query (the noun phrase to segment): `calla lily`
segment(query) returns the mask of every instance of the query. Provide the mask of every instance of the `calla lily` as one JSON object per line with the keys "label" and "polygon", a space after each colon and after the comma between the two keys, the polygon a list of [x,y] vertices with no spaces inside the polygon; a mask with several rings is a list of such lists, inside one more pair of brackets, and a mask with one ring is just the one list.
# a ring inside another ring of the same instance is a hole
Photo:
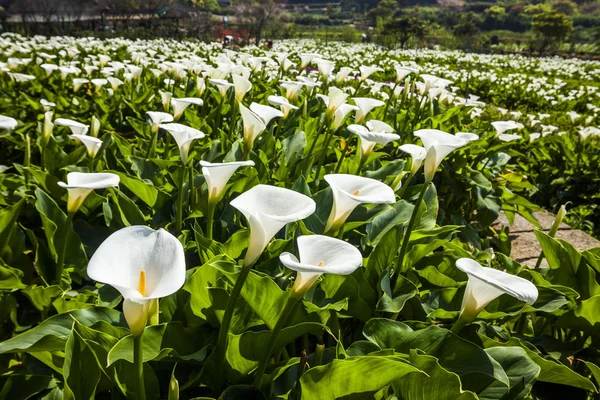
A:
{"label": "calla lily", "polygon": [[44,113],[44,120],[42,133],[44,142],[47,143],[52,135],[53,131],[54,125],[52,121],[53,113],[52,111],[48,111]]}
{"label": "calla lily", "polygon": [[252,149],[255,139],[266,129],[266,125],[263,121],[262,118],[242,104],[240,104],[239,107],[242,118],[243,126],[243,141],[247,152]]}
{"label": "calla lily", "polygon": [[221,96],[221,97],[225,97],[227,94],[228,89],[234,86],[233,84],[223,79],[214,79],[210,78],[212,79],[208,79],[209,82],[217,87]]}
{"label": "calla lily", "polygon": [[454,134],[456,135],[455,136],[467,142],[475,141],[479,139],[479,136],[475,134],[466,132],[458,132]]}
{"label": "calla lily", "polygon": [[165,130],[170,133],[175,140],[179,148],[180,154],[183,164],[186,164],[192,140],[203,138],[205,135],[204,133],[194,128],[189,127],[181,124],[175,123],[170,123],[168,124],[160,124],[159,127]]}
{"label": "calla lily", "polygon": [[206,84],[205,80],[201,76],[197,76],[196,79],[196,95],[198,96],[202,96],[202,95],[206,89]]}
{"label": "calla lily", "polygon": [[89,129],[89,126],[73,120],[69,119],[61,118],[57,118],[59,119],[54,120],[54,124],[60,126],[64,126],[69,127],[73,135],[86,135]]}
{"label": "calla lily", "polygon": [[312,54],[299,54],[300,60],[301,58],[300,70],[304,70],[315,58],[320,57],[318,54],[310,53]]}
{"label": "calla lily", "polygon": [[327,113],[326,111],[327,116],[331,118],[334,114],[337,109],[343,104],[344,104],[349,95],[340,89],[336,87],[330,87],[328,96],[320,94],[316,95],[324,102],[327,107]]}
{"label": "calla lily", "polygon": [[286,97],[280,96],[271,95],[267,99],[269,103],[275,106],[279,106],[283,114],[283,118],[286,118],[291,110],[296,110],[299,108],[296,106],[291,104]]}
{"label": "calla lily", "polygon": [[174,117],[170,114],[164,112],[146,111],[147,122],[151,125],[152,129],[152,133],[158,132],[159,126],[160,124],[172,122]]}
{"label": "calla lily", "polygon": [[103,189],[111,187],[117,187],[120,181],[120,179],[118,175],[111,173],[90,173],[72,172],[67,175],[67,183],[62,182],[58,182],[58,185],[68,190],[68,198],[67,209],[69,213],[75,213],[79,208],[87,196],[95,189]]}
{"label": "calla lily", "polygon": [[289,101],[294,102],[298,102],[298,97],[305,83],[293,81],[282,81],[280,86],[286,90],[285,96]]}
{"label": "calla lily", "polygon": [[285,252],[280,255],[280,261],[288,268],[297,272],[296,279],[292,290],[296,293],[304,294],[318,278],[323,274],[348,275],[354,272],[362,263],[362,256],[359,250],[351,244],[335,238],[321,235],[304,235],[297,238],[299,259],[289,252]]}
{"label": "calla lily", "polygon": [[367,127],[355,124],[348,126],[348,130],[361,138],[361,158],[367,158],[377,144],[379,144],[383,146],[392,141],[400,139],[399,135],[393,133],[393,128],[380,121],[372,120],[367,122]]}
{"label": "calla lily", "polygon": [[112,89],[115,91],[122,85],[125,83],[121,80],[117,78],[113,77],[108,77],[107,80],[110,84]]}
{"label": "calla lily", "polygon": [[410,155],[412,160],[411,167],[411,174],[414,175],[418,171],[421,166],[427,155],[427,151],[422,147],[417,145],[411,144],[400,145],[399,150],[400,150]]}
{"label": "calla lily", "polygon": [[204,105],[203,104],[203,100],[199,98],[177,98],[179,99],[172,98],[170,102],[173,109],[173,117],[175,121],[179,120],[182,115],[187,107],[192,104],[200,106]]}
{"label": "calla lily", "polygon": [[341,67],[337,74],[336,75],[335,80],[337,84],[341,84],[346,81],[347,78],[352,71],[352,68],[348,67]]}
{"label": "calla lily", "polygon": [[73,79],[73,88],[75,92],[76,92],[80,89],[83,84],[89,83],[89,80],[85,78],[77,78]]}
{"label": "calla lily", "polygon": [[396,75],[396,82],[398,83],[402,82],[410,73],[417,74],[418,70],[414,68],[402,66],[400,65],[395,65]]}
{"label": "calla lily", "polygon": [[274,108],[270,106],[264,105],[257,103],[252,103],[249,109],[261,118],[265,125],[268,125],[272,119],[279,117],[283,117],[283,112]]}
{"label": "calla lily", "polygon": [[341,227],[351,213],[359,204],[364,203],[370,204],[391,203],[395,202],[395,194],[391,187],[381,182],[374,179],[359,176],[344,174],[328,174],[323,177],[331,187],[333,192],[333,206],[325,228],[325,232],[335,232]]}
{"label": "calla lily", "polygon": [[40,102],[45,112],[51,111],[56,105],[54,102],[50,102],[45,99],[41,99]]}
{"label": "calla lily", "polygon": [[228,181],[238,168],[245,166],[253,166],[256,164],[250,160],[248,161],[244,161],[220,163],[213,163],[205,161],[200,161],[200,165],[208,187],[209,199],[213,203],[218,201],[221,197]]}
{"label": "calla lily", "polygon": [[252,89],[252,85],[248,79],[240,75],[232,74],[232,79],[234,86],[235,96],[235,100],[237,103],[241,103],[248,92]]}
{"label": "calla lily", "polygon": [[249,246],[244,261],[244,265],[251,265],[257,260],[273,236],[287,224],[306,218],[316,210],[316,203],[309,197],[289,189],[260,184],[245,192],[229,203],[243,213],[250,225],[250,237]]}
{"label": "calla lily", "polygon": [[161,101],[163,106],[164,111],[168,111],[171,101],[172,97],[172,93],[171,92],[159,90],[159,93],[161,97]]}
{"label": "calla lily", "polygon": [[18,125],[18,124],[17,120],[11,117],[4,116],[0,115],[0,129],[9,130],[14,130]]}
{"label": "calla lily", "polygon": [[327,81],[332,72],[335,67],[335,62],[330,61],[321,59],[315,59],[319,73],[325,82],[326,81]]}
{"label": "calla lily", "polygon": [[506,142],[522,139],[523,138],[519,135],[515,134],[499,134],[498,137],[499,140]]}
{"label": "calla lily", "polygon": [[97,137],[99,133],[101,127],[101,123],[99,119],[94,116],[92,116],[91,129],[91,135],[95,137]]}
{"label": "calla lily", "polygon": [[90,158],[94,157],[100,149],[103,143],[102,140],[98,139],[98,138],[86,135],[77,135],[73,134],[72,137],[78,140],[84,144],[87,150],[87,152]]}
{"label": "calla lily", "polygon": [[420,138],[427,153],[425,160],[425,180],[427,183],[432,181],[434,174],[444,158],[454,150],[465,145],[465,141],[453,135],[434,129],[423,129],[414,132],[414,135]]}
{"label": "calla lily", "polygon": [[498,136],[509,130],[518,129],[519,129],[520,125],[514,121],[495,121],[490,124],[494,127],[496,131],[496,136]]}
{"label": "calla lily", "polygon": [[[315,87],[321,86],[322,82],[319,82],[315,79],[310,77],[298,76],[297,79],[300,82],[307,88],[308,96],[311,96]],[[287,98],[287,93],[286,96]]]}
{"label": "calla lily", "polygon": [[495,269],[481,266],[477,261],[467,258],[461,258],[456,261],[456,267],[468,275],[468,280],[462,303],[460,317],[466,324],[476,318],[480,311],[484,309],[490,302],[503,294],[508,294],[527,304],[532,304],[537,300],[538,294],[538,290],[534,284],[529,281],[517,276]]}
{"label": "calla lily", "polygon": [[124,299],[123,308],[124,315],[133,335],[138,336],[142,333],[147,323],[149,307],[152,300],[168,296],[174,293],[182,287],[185,281],[186,268],[184,250],[182,245],[177,238],[163,229],[157,231],[145,226],[131,226],[119,230],[108,237],[100,246],[93,255],[88,265],[87,274],[92,279],[112,286],[120,292]]}
{"label": "calla lily", "polygon": [[357,124],[361,122],[364,117],[366,117],[369,112],[373,109],[385,105],[383,101],[370,98],[353,98],[356,105],[359,109],[356,113],[355,118],[355,123]]}
{"label": "calla lily", "polygon": [[382,68],[374,66],[360,66],[359,69],[361,74],[360,79],[361,81],[365,81],[371,75],[376,72],[381,72],[385,71]]}
{"label": "calla lily", "polygon": [[353,111],[357,111],[360,109],[356,106],[350,105],[351,104],[344,103],[335,111],[331,125],[331,130],[336,131],[343,124],[348,114]]}

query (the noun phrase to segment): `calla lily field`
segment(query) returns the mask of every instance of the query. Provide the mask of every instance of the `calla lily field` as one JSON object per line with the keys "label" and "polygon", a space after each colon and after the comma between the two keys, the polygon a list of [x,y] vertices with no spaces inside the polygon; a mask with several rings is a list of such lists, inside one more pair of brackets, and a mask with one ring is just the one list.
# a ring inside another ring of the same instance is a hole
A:
{"label": "calla lily field", "polygon": [[[0,382],[1,399],[374,399],[425,400],[598,399],[600,386],[600,248],[582,251],[555,236],[562,220],[596,235],[600,234],[600,104],[600,62],[507,55],[481,55],[439,50],[390,50],[371,44],[347,45],[298,40],[280,41],[272,50],[251,46],[233,52],[217,43],[4,35],[0,36]],[[533,224],[542,251],[534,267],[512,260],[510,228],[493,224],[502,213],[512,222],[518,214]],[[543,209],[557,213],[551,231],[541,230],[534,213]]]}

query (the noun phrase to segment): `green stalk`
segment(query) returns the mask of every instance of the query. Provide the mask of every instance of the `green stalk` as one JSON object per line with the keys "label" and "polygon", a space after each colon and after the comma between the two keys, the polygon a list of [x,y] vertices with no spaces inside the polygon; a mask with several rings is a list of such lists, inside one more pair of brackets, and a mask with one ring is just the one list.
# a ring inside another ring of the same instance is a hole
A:
{"label": "green stalk", "polygon": [[210,196],[208,200],[207,217],[207,225],[206,232],[207,238],[212,240],[213,239],[213,235],[214,215],[216,206],[216,202],[211,201]]}
{"label": "green stalk", "polygon": [[420,206],[423,200],[425,194],[430,182],[425,182],[422,188],[417,201],[414,208],[411,218],[405,232],[399,255],[396,261],[395,268],[395,273],[402,272],[402,273],[406,272],[403,267],[404,258],[407,251],[409,241],[416,219]]}
{"label": "green stalk", "polygon": [[394,92],[397,87],[399,83],[397,82],[396,82],[390,93],[390,95],[386,104],[382,120],[383,121],[385,122],[388,112],[390,105],[394,96],[393,97]]}
{"label": "green stalk", "polygon": [[214,366],[223,372],[224,366],[226,349],[228,341],[228,335],[236,303],[239,297],[244,283],[251,269],[253,264],[243,266],[233,288],[230,296],[222,319],[216,346],[214,350],[216,359]]}
{"label": "green stalk", "polygon": [[142,334],[133,336],[133,340],[134,352],[133,361],[136,374],[136,393],[138,400],[146,400],[143,367],[143,343],[142,341],[143,331]]}
{"label": "green stalk", "polygon": [[329,144],[335,132],[333,130],[329,130],[326,137],[324,147],[321,153],[317,167],[314,181],[318,182],[319,180],[320,171],[324,163],[325,159],[327,155],[327,151],[329,147]]}
{"label": "green stalk", "polygon": [[402,199],[405,192],[407,188],[413,179],[415,175],[416,174],[410,174],[409,178],[408,178],[402,186],[399,193],[398,194],[399,198]]}
{"label": "green stalk", "polygon": [[180,233],[182,229],[183,213],[183,189],[185,181],[187,169],[185,165],[181,168],[183,168],[181,176],[179,190],[177,199],[176,216],[176,231]]}
{"label": "green stalk", "polygon": [[272,353],[278,336],[281,330],[292,316],[294,315],[294,311],[299,302],[302,297],[302,295],[291,290],[288,296],[282,313],[271,333],[263,357],[260,362],[255,377],[254,386],[260,389],[262,386],[262,381],[267,365]]}
{"label": "green stalk", "polygon": [[457,335],[461,331],[463,327],[467,325],[469,321],[468,321],[464,318],[462,312],[459,316],[458,320],[455,322],[451,329],[451,332]]}
{"label": "green stalk", "polygon": [[75,213],[76,212],[68,212],[67,216],[62,232],[61,231],[62,247],[57,256],[57,267],[55,279],[56,279],[57,283],[60,283],[62,274],[64,267],[64,261],[66,253],[69,230],[71,229],[72,223]]}
{"label": "green stalk", "polygon": [[152,135],[150,143],[147,151],[146,158],[149,159],[153,157],[155,153],[155,149],[157,141],[158,130],[154,131],[153,129],[152,131]]}

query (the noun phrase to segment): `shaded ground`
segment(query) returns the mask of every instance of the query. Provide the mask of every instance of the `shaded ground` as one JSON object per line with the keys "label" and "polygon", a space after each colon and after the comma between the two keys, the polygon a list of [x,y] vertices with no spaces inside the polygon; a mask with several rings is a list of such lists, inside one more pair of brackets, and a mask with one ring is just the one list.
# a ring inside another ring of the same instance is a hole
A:
{"label": "shaded ground", "polygon": [[[541,247],[538,242],[533,230],[536,229],[529,221],[516,214],[514,224],[510,226],[511,252],[511,258],[522,264],[533,267],[534,266],[541,251]],[[561,224],[557,233],[556,238],[567,241],[579,250],[583,250],[600,247],[600,241],[582,231],[573,229],[565,223]],[[536,212],[535,214],[545,232],[549,230],[554,220],[554,215],[546,212]],[[494,224],[496,228],[509,225],[508,221],[505,215],[501,214]],[[546,264],[545,259],[542,265]]]}

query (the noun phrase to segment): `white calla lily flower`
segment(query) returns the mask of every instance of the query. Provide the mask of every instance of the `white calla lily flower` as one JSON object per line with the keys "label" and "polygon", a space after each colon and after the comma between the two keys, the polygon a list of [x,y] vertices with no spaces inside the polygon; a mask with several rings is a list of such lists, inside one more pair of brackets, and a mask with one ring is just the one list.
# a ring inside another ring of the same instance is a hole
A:
{"label": "white calla lily flower", "polygon": [[62,182],[58,182],[58,185],[68,190],[68,196],[67,209],[69,213],[75,213],[79,208],[87,196],[95,189],[103,189],[111,187],[116,187],[119,185],[120,179],[118,175],[111,173],[92,173],[72,172],[67,174],[67,183]]}
{"label": "white calla lily flower", "polygon": [[377,72],[381,72],[385,71],[381,68],[376,66],[361,66],[360,65],[359,70],[361,74],[360,79],[362,81],[364,81],[370,77],[373,73]]}
{"label": "white calla lily flower", "polygon": [[302,90],[304,83],[295,81],[280,81],[281,85],[280,86],[286,90],[285,96],[289,101],[293,102],[297,102],[299,95]]}
{"label": "white calla lily flower", "polygon": [[54,124],[52,121],[53,113],[53,111],[48,111],[44,113],[44,121],[42,130],[42,134],[44,142],[44,143],[48,143],[49,139],[53,132]]}
{"label": "white calla lily flower", "polygon": [[227,94],[228,89],[234,86],[233,84],[223,79],[217,79],[212,78],[208,79],[209,82],[210,83],[216,86],[220,93],[221,97],[225,97]]}
{"label": "white calla lily flower", "polygon": [[299,56],[301,60],[300,66],[300,70],[304,70],[313,60],[313,59],[321,57],[320,56],[320,55],[312,53],[307,53],[309,54],[299,54]]}
{"label": "white calla lily flower", "polygon": [[336,131],[343,124],[347,117],[350,112],[359,110],[360,109],[356,106],[345,103],[334,111],[333,119],[331,125],[331,130]]}
{"label": "white calla lily flower", "polygon": [[232,201],[230,205],[242,212],[250,224],[250,239],[244,262],[245,265],[251,265],[256,261],[274,235],[288,223],[294,222],[305,218],[315,212],[316,204],[311,198],[295,191],[278,187],[260,184],[243,193]]}
{"label": "white calla lily flower", "polygon": [[252,89],[252,85],[250,81],[246,78],[240,75],[236,74],[232,74],[232,79],[234,87],[235,96],[235,100],[237,103],[241,103],[248,92]]}
{"label": "white calla lily flower", "polygon": [[280,261],[288,268],[297,272],[296,280],[292,289],[295,293],[304,294],[322,274],[349,275],[361,266],[362,262],[362,256],[359,250],[351,244],[342,240],[322,235],[304,235],[297,238],[299,259],[289,252],[285,252],[280,255]]}
{"label": "white calla lily flower", "polygon": [[461,258],[456,261],[456,267],[468,275],[468,280],[461,307],[461,317],[469,322],[475,319],[481,310],[483,310],[490,302],[503,294],[507,294],[527,304],[533,304],[537,300],[538,294],[538,290],[534,284],[527,280],[517,276],[495,269],[481,266],[477,261],[467,258]]}
{"label": "white calla lily flower", "polygon": [[51,102],[45,99],[41,99],[40,102],[45,112],[51,111],[56,105],[54,102]]}
{"label": "white calla lily flower", "polygon": [[89,126],[74,120],[63,118],[58,118],[54,120],[54,124],[60,126],[65,126],[69,128],[74,135],[86,135],[89,129]]}
{"label": "white calla lily flower", "polygon": [[454,134],[456,135],[455,136],[467,142],[475,141],[479,139],[479,136],[475,134],[467,132],[458,132]]}
{"label": "white calla lily flower", "polygon": [[411,174],[414,175],[418,171],[421,166],[427,155],[427,152],[424,147],[412,144],[404,144],[399,147],[399,150],[403,151],[411,156]]}
{"label": "white calla lily flower", "polygon": [[361,125],[353,124],[348,126],[349,131],[359,136],[361,140],[361,158],[366,158],[373,150],[376,145],[379,144],[383,146],[392,141],[400,139],[399,135],[393,133],[393,128],[386,124],[380,121],[376,121],[388,126],[383,127],[372,120],[367,122],[367,127]]}
{"label": "white calla lily flower", "polygon": [[239,104],[240,113],[242,117],[243,129],[243,140],[246,151],[248,151],[252,149],[254,142],[259,135],[266,129],[266,125],[260,116],[259,116],[254,112],[247,108],[243,104]]}
{"label": "white calla lily flower", "polygon": [[11,117],[5,116],[0,115],[0,129],[9,130],[14,130],[18,125],[18,124],[17,120]]}
{"label": "white calla lily flower", "polygon": [[385,105],[383,101],[375,99],[369,98],[353,98],[356,105],[359,109],[355,115],[355,123],[357,124],[361,122],[367,115],[371,111],[375,108]]}
{"label": "white calla lily flower", "polygon": [[172,115],[164,112],[149,111],[145,113],[147,121],[151,126],[152,133],[158,132],[159,126],[160,124],[172,122],[174,119]]}
{"label": "white calla lily flower", "polygon": [[101,147],[103,143],[102,140],[98,139],[98,138],[86,135],[82,135],[72,134],[71,137],[75,138],[84,144],[87,150],[87,152],[90,158],[94,158]]}
{"label": "white calla lily flower", "polygon": [[256,164],[250,160],[248,161],[242,161],[219,163],[213,163],[205,161],[200,161],[200,165],[207,184],[209,195],[209,200],[214,203],[220,199],[226,186],[228,181],[238,168],[246,166],[253,166]]}
{"label": "white calla lily flower", "polygon": [[377,180],[360,176],[345,174],[330,174],[323,176],[327,183],[331,186],[333,194],[333,205],[325,228],[325,232],[334,232],[340,229],[340,228],[355,208],[362,203],[370,204],[391,203],[395,202],[395,194],[391,187]]}
{"label": "white calla lily flower", "polygon": [[267,99],[269,103],[275,106],[279,107],[283,114],[282,118],[287,118],[288,115],[291,110],[296,110],[299,108],[296,106],[291,104],[286,97],[280,96],[270,95]]}
{"label": "white calla lily flower", "polygon": [[509,130],[518,129],[523,126],[521,124],[520,126],[517,122],[510,120],[508,121],[495,121],[490,124],[495,128],[496,132],[496,136],[498,136]]}
{"label": "white calla lily flower", "polygon": [[396,82],[399,83],[403,81],[408,75],[413,74],[418,74],[418,70],[414,68],[400,65],[395,65],[396,75]]}
{"label": "white calla lily flower", "polygon": [[171,98],[170,102],[173,109],[173,117],[175,121],[179,120],[188,106],[192,105],[203,106],[203,100],[199,98],[195,98],[191,97],[192,98]]}
{"label": "white calla lily flower", "polygon": [[454,150],[467,144],[464,140],[445,132],[435,129],[422,129],[414,132],[414,135],[420,138],[427,153],[425,160],[425,169],[424,171],[426,183],[431,182],[436,171],[444,158]]}
{"label": "white calla lily flower", "polygon": [[334,114],[337,109],[341,107],[341,105],[345,103],[349,95],[340,89],[336,87],[329,87],[328,97],[322,94],[317,94],[317,97],[321,99],[325,104],[327,108],[326,115],[331,118]]}
{"label": "white calla lily flower", "polygon": [[131,226],[119,230],[108,237],[100,246],[93,255],[87,267],[87,274],[93,280],[107,284],[118,290],[124,298],[123,309],[125,318],[133,335],[138,336],[142,333],[147,323],[151,300],[165,297],[174,293],[184,285],[186,273],[185,256],[183,247],[177,238],[163,229],[157,231],[145,226]]}
{"label": "white calla lily flower", "polygon": [[177,123],[169,123],[167,124],[160,124],[159,128],[163,129],[171,134],[171,135],[175,140],[179,148],[180,154],[183,164],[186,164],[192,140],[204,138],[205,134],[204,133],[194,128]]}
{"label": "white calla lily flower", "polygon": [[499,140],[505,142],[509,142],[521,139],[523,138],[519,135],[515,134],[499,134],[498,137]]}
{"label": "white calla lily flower", "polygon": [[81,87],[83,85],[90,82],[88,79],[84,78],[77,78],[73,79],[73,88],[76,93]]}
{"label": "white calla lily flower", "polygon": [[257,103],[252,103],[250,106],[250,110],[260,117],[266,126],[271,122],[274,118],[283,117],[283,112],[270,106],[265,105]]}

